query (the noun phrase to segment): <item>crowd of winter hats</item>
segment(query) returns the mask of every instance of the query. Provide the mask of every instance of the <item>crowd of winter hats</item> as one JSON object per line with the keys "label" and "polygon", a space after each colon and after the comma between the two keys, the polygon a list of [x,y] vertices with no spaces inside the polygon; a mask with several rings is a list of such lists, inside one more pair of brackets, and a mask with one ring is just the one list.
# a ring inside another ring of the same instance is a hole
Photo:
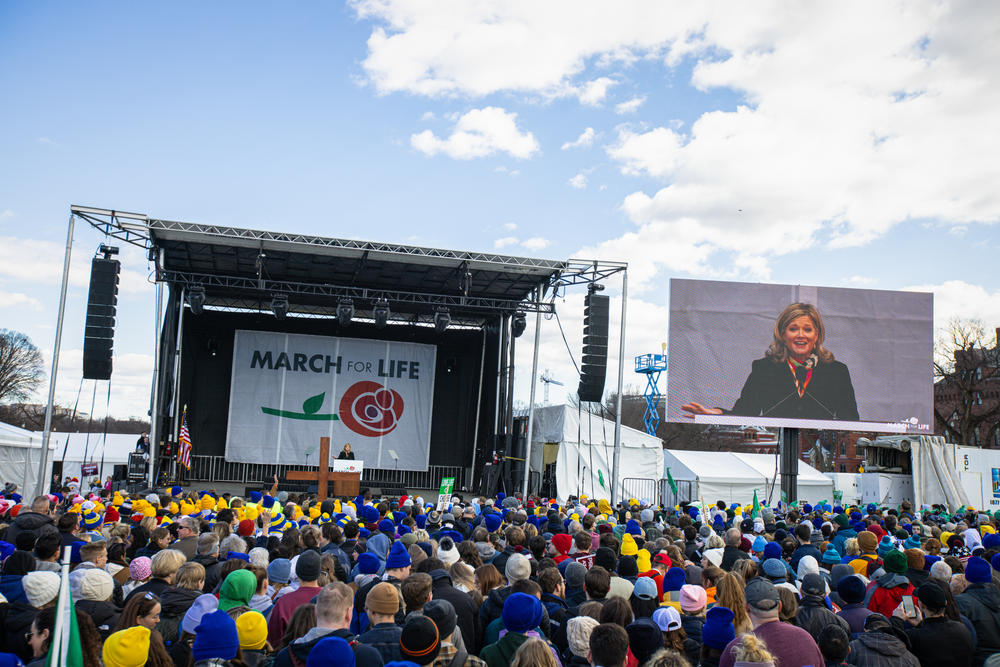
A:
{"label": "crowd of winter hats", "polygon": [[[397,655],[416,664],[428,664],[452,649],[447,639],[463,621],[454,606],[436,598],[404,622],[401,583],[425,561],[436,565],[429,582],[455,579],[454,566],[472,561],[493,564],[506,592],[502,599],[481,601],[496,626],[494,643],[509,635],[536,636],[556,644],[563,657],[586,658],[597,620],[581,614],[559,620],[559,636],[544,636],[557,609],[519,585],[538,580],[542,568],[555,567],[575,611],[589,594],[588,571],[600,567],[610,575],[609,597],[619,596],[644,613],[623,626],[633,656],[640,665],[664,647],[664,639],[698,617],[702,645],[721,651],[737,636],[737,613],[719,603],[715,575],[719,568],[748,574],[744,594],[747,604],[762,609],[777,607],[779,595],[791,593],[803,600],[822,599],[831,607],[866,604],[888,616],[894,611],[879,590],[894,581],[939,578],[960,593],[963,586],[991,585],[1000,580],[1000,513],[938,506],[810,503],[775,504],[689,503],[667,506],[632,497],[614,507],[607,499],[573,496],[563,499],[498,495],[492,499],[455,496],[440,506],[415,496],[319,499],[313,495],[252,491],[243,497],[175,486],[148,493],[99,492],[81,495],[77,486],[47,496],[56,516],[77,515],[77,527],[65,538],[79,602],[120,605],[124,586],[130,591],[154,584],[145,594],[163,595],[160,614],[175,613],[164,591],[176,589],[160,572],[159,547],[131,551],[110,563],[111,548],[164,528],[174,549],[190,548],[186,557],[216,578],[213,589],[187,595],[182,613],[176,613],[177,640],[186,635],[191,662],[233,659],[248,652],[270,650],[272,609],[287,595],[335,577],[364,592],[364,604],[355,605],[351,625],[362,636],[369,613],[398,617]],[[40,534],[19,529],[32,507],[13,493],[0,499],[0,521],[8,526],[0,537],[1,593],[14,592],[36,611],[54,604],[60,593],[60,568],[38,570],[41,559],[31,553]],[[159,631],[138,625],[107,633],[102,649],[105,665],[142,665],[160,643]],[[314,638],[307,664],[350,664],[355,648],[341,637]],[[197,536],[179,539],[181,524],[237,541],[205,555]],[[333,568],[303,535],[337,527]],[[86,544],[101,541],[108,544],[108,569],[85,562]],[[525,532],[542,539],[538,547],[525,539]],[[937,604],[932,590],[923,594],[929,605]],[[294,547],[286,545],[285,535],[296,537]],[[738,564],[741,559],[753,564],[751,571]]]}

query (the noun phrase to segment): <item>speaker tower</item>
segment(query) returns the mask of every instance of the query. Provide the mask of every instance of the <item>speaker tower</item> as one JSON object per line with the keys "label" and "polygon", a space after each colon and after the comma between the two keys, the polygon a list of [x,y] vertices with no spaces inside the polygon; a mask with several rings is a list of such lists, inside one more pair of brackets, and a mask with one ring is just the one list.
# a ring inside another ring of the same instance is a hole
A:
{"label": "speaker tower", "polygon": [[83,354],[83,375],[84,379],[109,380],[112,373],[113,344],[120,266],[120,261],[113,259],[95,257],[92,261],[91,275],[86,320]]}
{"label": "speaker tower", "polygon": [[606,377],[608,344],[610,299],[606,296],[589,291],[585,299],[583,349],[578,396],[580,401],[589,402],[598,402],[602,399]]}

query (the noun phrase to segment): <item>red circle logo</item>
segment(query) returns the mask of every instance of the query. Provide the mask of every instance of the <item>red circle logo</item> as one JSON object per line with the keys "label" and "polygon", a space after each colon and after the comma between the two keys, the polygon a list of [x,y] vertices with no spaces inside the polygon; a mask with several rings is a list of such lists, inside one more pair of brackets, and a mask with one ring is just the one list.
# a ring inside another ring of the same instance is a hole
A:
{"label": "red circle logo", "polygon": [[404,402],[399,393],[372,381],[361,381],[350,386],[342,396],[339,406],[339,418],[351,430],[363,436],[376,437],[388,434],[395,429],[404,410]]}

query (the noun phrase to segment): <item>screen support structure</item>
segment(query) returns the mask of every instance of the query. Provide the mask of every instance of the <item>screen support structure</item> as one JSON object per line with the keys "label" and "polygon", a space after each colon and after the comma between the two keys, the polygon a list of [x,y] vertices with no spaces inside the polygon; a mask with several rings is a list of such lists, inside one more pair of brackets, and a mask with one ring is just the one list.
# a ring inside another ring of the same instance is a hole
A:
{"label": "screen support structure", "polygon": [[[533,436],[534,411],[538,369],[538,355],[540,339],[541,312],[536,310],[533,353],[528,416],[522,496],[526,501],[528,497],[531,466],[531,453]],[[537,297],[540,301],[543,296],[543,285],[539,285]]]}
{"label": "screen support structure", "polygon": [[[153,464],[151,467],[155,467],[155,458],[157,451],[157,444],[161,435],[161,427],[157,418],[160,397],[159,396],[161,382],[160,371],[163,340],[163,282],[156,282],[155,318],[154,349],[155,360],[153,372],[153,379],[151,395],[150,420],[150,445]],[[161,264],[164,250],[160,249],[160,258]],[[150,478],[150,486],[153,486],[154,479]]]}
{"label": "screen support structure", "polygon": [[797,479],[799,455],[799,428],[784,427],[780,429],[779,438],[781,452],[780,459],[781,492],[787,503],[795,502],[797,498]]}

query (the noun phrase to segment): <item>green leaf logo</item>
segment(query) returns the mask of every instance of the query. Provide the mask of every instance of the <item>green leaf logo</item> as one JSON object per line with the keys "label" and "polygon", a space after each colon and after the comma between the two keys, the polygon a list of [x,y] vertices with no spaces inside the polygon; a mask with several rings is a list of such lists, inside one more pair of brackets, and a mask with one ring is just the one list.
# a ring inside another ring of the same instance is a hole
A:
{"label": "green leaf logo", "polygon": [[308,415],[317,413],[322,406],[325,396],[325,392],[309,398],[302,405],[303,413]]}
{"label": "green leaf logo", "polygon": [[605,482],[604,478],[603,473],[600,469],[598,472],[598,476],[599,482],[603,489],[604,487],[605,489]]}

